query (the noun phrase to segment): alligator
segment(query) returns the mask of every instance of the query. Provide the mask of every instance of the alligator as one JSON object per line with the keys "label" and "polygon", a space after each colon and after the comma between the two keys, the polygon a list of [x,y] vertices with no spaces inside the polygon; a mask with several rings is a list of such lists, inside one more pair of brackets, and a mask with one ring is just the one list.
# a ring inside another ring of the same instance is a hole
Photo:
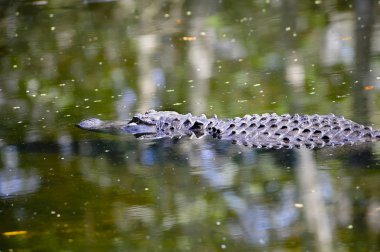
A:
{"label": "alligator", "polygon": [[280,115],[273,113],[245,115],[244,117],[236,117],[232,119],[220,119],[215,115],[209,118],[205,115],[197,116],[190,114],[182,114],[172,111],[160,111],[150,110],[142,114],[135,114],[130,121],[104,121],[97,118],[93,118],[82,121],[76,126],[82,129],[93,131],[117,134],[124,133],[132,134],[139,139],[155,139],[167,137],[172,138],[180,138],[184,136],[201,138],[205,134],[221,140],[229,140],[233,143],[254,148],[281,149],[299,148],[303,146],[307,148],[319,148],[327,146],[334,146],[351,145],[359,143],[376,141],[380,140],[380,131],[333,114],[323,115],[316,114],[312,115],[297,114],[291,115],[288,114]]}

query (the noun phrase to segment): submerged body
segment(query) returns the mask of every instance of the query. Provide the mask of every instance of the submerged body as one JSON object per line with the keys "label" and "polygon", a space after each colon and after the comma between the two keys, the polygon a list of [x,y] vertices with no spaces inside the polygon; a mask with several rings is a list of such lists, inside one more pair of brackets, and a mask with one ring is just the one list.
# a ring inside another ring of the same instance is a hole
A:
{"label": "submerged body", "polygon": [[105,121],[95,118],[82,121],[77,126],[82,129],[108,133],[127,133],[132,134],[141,139],[155,139],[164,137],[177,138],[184,136],[193,136],[200,137],[204,135],[209,135],[215,138],[223,140],[229,140],[234,143],[255,148],[298,148],[302,146],[309,148],[314,148],[328,146],[333,146],[350,145],[362,142],[368,142],[380,140],[380,131],[354,122],[345,118],[331,114],[327,115],[289,115],[265,114],[259,115],[255,114],[231,119],[219,119],[215,116],[208,118],[204,115],[198,116],[194,116],[190,114],[183,115],[172,111],[157,111],[151,110],[143,114],[137,114],[129,121],[122,122],[120,121]]}

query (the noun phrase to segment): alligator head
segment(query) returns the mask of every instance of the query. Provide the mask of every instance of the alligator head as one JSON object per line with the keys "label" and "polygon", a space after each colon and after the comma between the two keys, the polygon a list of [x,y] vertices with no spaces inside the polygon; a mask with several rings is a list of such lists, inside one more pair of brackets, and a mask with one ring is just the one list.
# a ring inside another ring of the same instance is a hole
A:
{"label": "alligator head", "polygon": [[129,121],[104,121],[97,118],[93,118],[81,121],[79,124],[75,125],[82,129],[92,131],[107,133],[118,134],[126,133],[133,134],[137,138],[161,138],[157,129],[160,119],[165,118],[172,116],[178,115],[178,113],[171,111],[160,111],[150,110],[143,114],[137,114],[132,117]]}

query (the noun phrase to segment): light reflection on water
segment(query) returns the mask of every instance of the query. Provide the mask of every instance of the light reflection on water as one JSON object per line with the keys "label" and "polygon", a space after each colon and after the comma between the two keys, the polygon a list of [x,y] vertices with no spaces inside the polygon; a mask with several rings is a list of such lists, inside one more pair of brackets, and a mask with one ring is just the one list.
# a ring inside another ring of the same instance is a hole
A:
{"label": "light reflection on water", "polygon": [[7,146],[2,149],[2,168],[0,171],[0,197],[10,197],[21,196],[25,194],[36,192],[40,186],[40,177],[36,168],[29,169],[27,171],[19,167],[19,160],[17,148],[14,146]]}

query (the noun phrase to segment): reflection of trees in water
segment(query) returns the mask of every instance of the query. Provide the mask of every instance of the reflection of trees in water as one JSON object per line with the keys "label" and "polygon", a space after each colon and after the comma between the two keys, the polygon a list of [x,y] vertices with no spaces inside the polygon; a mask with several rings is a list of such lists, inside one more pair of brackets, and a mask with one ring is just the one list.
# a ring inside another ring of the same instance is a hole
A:
{"label": "reflection of trees in water", "polygon": [[0,172],[0,198],[11,198],[28,194],[35,192],[39,189],[40,185],[40,180],[39,175],[36,169],[30,167],[26,170],[19,167],[19,154],[17,148],[14,146],[6,146],[2,148],[2,160],[3,166]]}
{"label": "reflection of trees in water", "polygon": [[[374,87],[371,83],[371,55],[373,40],[374,40],[373,33],[376,9],[374,0],[365,0],[363,1],[355,1],[355,12],[356,16],[355,29],[355,61],[354,68],[355,66],[354,75],[355,83],[353,86],[353,117],[356,121],[364,123],[369,123],[374,112],[373,107],[373,96],[367,87]],[[355,160],[365,157],[368,161],[373,159],[373,149],[369,147],[359,151],[351,156],[352,163],[355,165]]]}
{"label": "reflection of trees in water", "polygon": [[[298,210],[294,206],[296,195],[294,185],[283,185],[278,181],[273,181],[268,177],[268,183],[253,185],[250,179],[242,177],[241,169],[253,164],[258,156],[254,155],[250,149],[237,154],[236,148],[231,148],[229,142],[222,146],[211,139],[211,142],[205,141],[198,141],[198,145],[184,139],[175,145],[168,140],[161,141],[157,144],[151,145],[141,144],[138,152],[131,150],[119,155],[122,157],[129,156],[132,160],[121,158],[121,162],[128,162],[127,168],[131,173],[142,174],[145,166],[159,167],[160,171],[155,171],[159,174],[164,173],[165,177],[155,176],[154,180],[159,180],[160,184],[153,193],[160,197],[176,199],[183,198],[176,202],[167,202],[171,206],[162,206],[170,210],[164,214],[174,219],[172,224],[165,224],[173,227],[179,225],[184,227],[200,222],[203,218],[207,221],[214,213],[213,199],[211,202],[205,201],[205,193],[209,194],[213,191],[217,193],[217,198],[221,197],[226,204],[218,204],[218,212],[230,212],[237,217],[225,219],[222,215],[216,222],[229,226],[232,237],[243,237],[247,242],[261,246],[266,246],[274,239],[286,239],[296,234],[285,230],[295,225]],[[127,206],[120,202],[114,206],[123,206],[122,209],[114,209],[120,221],[122,216],[130,217],[135,208],[147,208],[143,205]],[[189,173],[204,180],[198,184],[191,184],[188,177]],[[151,218],[159,218],[155,208],[148,207]],[[127,221],[121,221],[122,230],[127,231],[132,228],[131,224],[122,224]],[[91,173],[91,169],[87,169],[83,175],[90,179],[95,177]],[[131,217],[129,221],[145,221],[143,212],[139,218]],[[244,180],[244,186],[236,185],[236,176]],[[256,178],[255,171],[246,170],[251,178]],[[263,187],[257,192],[251,192],[251,186]],[[109,145],[110,152],[106,154],[109,158],[117,147],[113,148]],[[121,165],[119,158],[109,161]],[[146,183],[147,189],[152,190],[152,184]],[[195,217],[193,213],[207,211]],[[176,167],[172,172],[168,172],[169,167]],[[269,203],[266,194],[272,195]],[[176,188],[189,188],[188,190],[174,189]],[[205,182],[210,189],[204,188]],[[101,181],[92,181],[102,185]],[[167,168],[162,168],[161,162]],[[155,221],[170,221],[164,219]],[[185,230],[182,235],[187,235]]]}
{"label": "reflection of trees in water", "polygon": [[[91,197],[86,200],[90,205],[106,196],[110,210],[105,215],[112,220],[122,233],[135,232],[145,233],[146,229],[155,228],[162,238],[174,230],[181,229],[176,235],[190,237],[194,231],[202,233],[197,227],[203,222],[217,229],[222,227],[228,239],[244,239],[247,243],[260,247],[265,247],[280,241],[292,240],[296,237],[305,237],[305,243],[312,247],[311,241],[320,241],[322,248],[326,240],[322,235],[329,235],[324,229],[318,230],[318,226],[327,220],[337,234],[350,225],[363,213],[368,222],[376,218],[376,196],[373,192],[377,187],[367,188],[362,180],[367,178],[350,174],[351,170],[344,170],[339,163],[347,156],[330,155],[335,149],[312,152],[308,151],[308,155],[315,155],[317,160],[314,169],[307,169],[312,162],[295,162],[293,151],[257,151],[206,138],[202,140],[169,139],[152,142],[143,142],[127,138],[122,140],[118,137],[108,141],[89,141],[73,142],[70,147],[62,139],[59,145],[55,143],[26,144],[18,147],[22,153],[42,153],[59,154],[54,167],[62,167],[63,171],[53,168],[55,176],[61,177],[60,172],[67,171],[68,162],[74,162],[70,170],[81,173],[78,183],[83,184],[81,192],[75,192],[77,197],[85,200],[89,191],[97,195],[96,200]],[[368,195],[373,195],[368,205],[363,203],[367,197],[356,193],[355,185],[361,185]],[[89,221],[95,221],[98,214],[94,207],[84,208]],[[116,192],[121,195],[126,195],[127,199],[116,196],[109,197],[104,194],[108,191]],[[373,223],[367,227],[376,232],[377,226]],[[308,233],[317,235],[315,239],[309,240]],[[28,184],[27,179],[19,178],[20,183]],[[144,223],[138,230],[134,230],[139,223]],[[297,171],[297,181],[294,180],[294,171]],[[337,168],[339,179],[334,178]],[[36,188],[45,189],[45,185],[40,185]],[[324,170],[320,170],[322,159]],[[302,222],[304,218],[313,221]],[[366,169],[364,164],[359,170]],[[64,176],[70,177],[70,172]],[[7,180],[11,185],[13,180]],[[296,238],[300,243],[302,238]]]}
{"label": "reflection of trees in water", "polygon": [[[300,184],[297,190],[294,181],[280,178],[287,173],[288,164],[280,163],[265,164],[260,160],[275,160],[278,152],[258,152],[254,153],[250,150],[242,149],[242,153],[238,153],[234,147],[226,146],[218,149],[214,141],[194,144],[184,139],[178,145],[166,144],[160,141],[159,145],[145,146],[140,153],[134,153],[140,162],[153,167],[161,167],[160,162],[166,163],[165,167],[176,167],[173,173],[165,174],[170,177],[175,174],[175,178],[162,178],[166,192],[161,191],[159,195],[166,195],[165,198],[176,198],[176,193],[171,189],[183,187],[183,180],[188,172],[200,177],[208,184],[209,190],[217,192],[219,196],[226,203],[218,206],[222,212],[230,211],[237,217],[226,220],[221,217],[220,222],[227,222],[232,236],[242,237],[251,243],[261,246],[265,246],[276,240],[285,240],[291,237],[298,236],[304,232],[316,235],[322,250],[327,247],[331,247],[331,234],[340,231],[335,229],[341,225],[345,228],[352,223],[354,215],[352,207],[349,203],[352,194],[346,191],[356,182],[344,183],[340,186],[334,184],[330,173],[314,169],[305,169],[310,162],[305,163],[301,162],[296,170],[301,174],[299,178]],[[199,188],[203,183],[193,185],[186,183],[186,187],[193,188],[193,192],[186,193],[180,190],[178,194],[185,198],[182,202],[193,202],[194,198],[194,191],[198,192]],[[305,208],[306,219],[314,219],[308,225],[299,229],[300,211]],[[171,216],[177,216],[181,214],[176,211],[181,211],[191,206],[191,204],[186,206],[175,205],[173,211],[167,214]],[[145,152],[158,158],[153,162],[144,160]],[[200,220],[197,218],[188,216],[189,220],[180,225],[186,225]],[[326,232],[326,225],[321,229],[317,227],[327,221],[330,231]],[[300,210],[296,208],[296,203],[304,205]],[[293,163],[288,169],[296,169]],[[338,203],[332,208],[331,204],[336,201]],[[282,153],[288,156],[292,151]],[[210,204],[209,208],[213,207],[211,202],[202,204]],[[340,178],[348,180],[350,176]],[[310,198],[318,197],[317,201]],[[315,183],[306,178],[312,178]],[[203,198],[203,193],[197,196]],[[134,166],[131,162],[128,166]],[[174,221],[175,225],[180,224]],[[331,158],[333,163],[335,158]],[[279,166],[284,168],[279,170]]]}
{"label": "reflection of trees in water", "polygon": [[[317,251],[333,251],[333,235],[335,228],[335,219],[333,214],[328,212],[328,201],[332,200],[335,192],[332,187],[330,176],[326,173],[318,172],[318,170],[315,159],[310,151],[306,149],[297,150],[298,160],[296,172],[299,189],[299,195],[300,201],[303,207],[303,219],[305,219],[306,223],[305,233],[310,232],[313,237],[313,242],[315,241]],[[307,247],[314,246],[311,244],[307,244]]]}
{"label": "reflection of trees in water", "polygon": [[[99,193],[121,187],[122,194],[150,192],[143,200],[132,197],[125,200],[115,197],[111,199],[109,217],[122,232],[129,232],[142,222],[140,230],[162,227],[161,232],[172,230],[184,237],[194,234],[197,224],[208,223],[216,233],[219,225],[227,225],[229,234],[264,247],[274,241],[291,239],[311,231],[321,243],[328,243],[331,235],[341,233],[340,227],[357,226],[371,234],[361,240],[375,239],[374,234],[379,230],[377,209],[379,205],[376,189],[365,186],[367,180],[374,186],[378,183],[361,177],[356,178],[347,167],[376,167],[371,148],[330,159],[333,164],[325,166],[339,169],[335,172],[319,170],[320,156],[308,161],[308,174],[293,151],[281,152],[243,150],[241,154],[237,154],[236,147],[201,139],[196,145],[184,139],[175,144],[170,140],[148,145],[128,139],[104,141],[78,141],[77,139],[90,137],[73,131],[73,121],[98,114],[110,118],[127,118],[129,112],[155,106],[197,112],[207,112],[211,105],[222,114],[232,115],[272,110],[284,111],[337,112],[352,113],[356,120],[364,122],[372,121],[371,99],[363,88],[371,82],[370,76],[372,48],[374,19],[369,1],[356,1],[354,6],[358,19],[346,14],[344,21],[340,12],[323,12],[324,7],[314,6],[300,14],[305,7],[303,2],[287,1],[282,5],[275,1],[265,4],[241,1],[231,4],[208,1],[209,8],[194,2],[189,5],[181,1],[122,1],[110,5],[86,6],[74,15],[70,11],[31,5],[0,10],[1,17],[0,28],[7,34],[0,39],[0,76],[1,84],[0,103],[3,121],[0,130],[6,143],[14,143],[23,152],[40,150],[40,154],[57,153],[65,159],[60,164],[78,170],[82,179],[97,187],[91,189]],[[19,193],[39,191],[45,185],[35,181],[40,173],[20,168],[6,171],[6,164],[1,171],[1,183]],[[315,7],[331,19],[317,31],[308,23],[319,22],[321,14],[313,15]],[[86,221],[96,223],[98,213],[96,207],[87,209]],[[325,194],[302,194],[302,190],[308,190],[315,187],[329,192]],[[313,46],[317,37],[327,38],[326,46]],[[365,189],[365,195],[356,192],[357,183]],[[319,59],[322,49],[331,61]],[[354,77],[347,73],[351,64],[355,66]],[[305,216],[308,225],[300,223],[300,216]],[[181,35],[197,40],[181,41]],[[305,204],[301,210],[294,207],[295,203]],[[353,101],[353,107],[347,106],[346,98]],[[326,219],[331,220],[331,227],[325,224]],[[355,33],[347,33],[354,25]],[[90,197],[84,191],[81,197]],[[294,169],[298,174],[294,182]],[[26,141],[22,147],[16,144]],[[352,80],[359,82],[352,86]],[[177,102],[183,106],[174,107]],[[178,226],[185,227],[178,232]]]}
{"label": "reflection of trees in water", "polygon": [[373,27],[375,19],[376,8],[375,7],[375,1],[369,0],[358,0],[354,2],[355,4],[355,11],[356,17],[355,28],[355,65],[355,72],[354,76],[355,82],[353,86],[353,107],[354,117],[358,122],[365,123],[369,123],[372,111],[370,101],[370,93],[367,88],[372,85],[371,82],[371,55],[373,40]]}

